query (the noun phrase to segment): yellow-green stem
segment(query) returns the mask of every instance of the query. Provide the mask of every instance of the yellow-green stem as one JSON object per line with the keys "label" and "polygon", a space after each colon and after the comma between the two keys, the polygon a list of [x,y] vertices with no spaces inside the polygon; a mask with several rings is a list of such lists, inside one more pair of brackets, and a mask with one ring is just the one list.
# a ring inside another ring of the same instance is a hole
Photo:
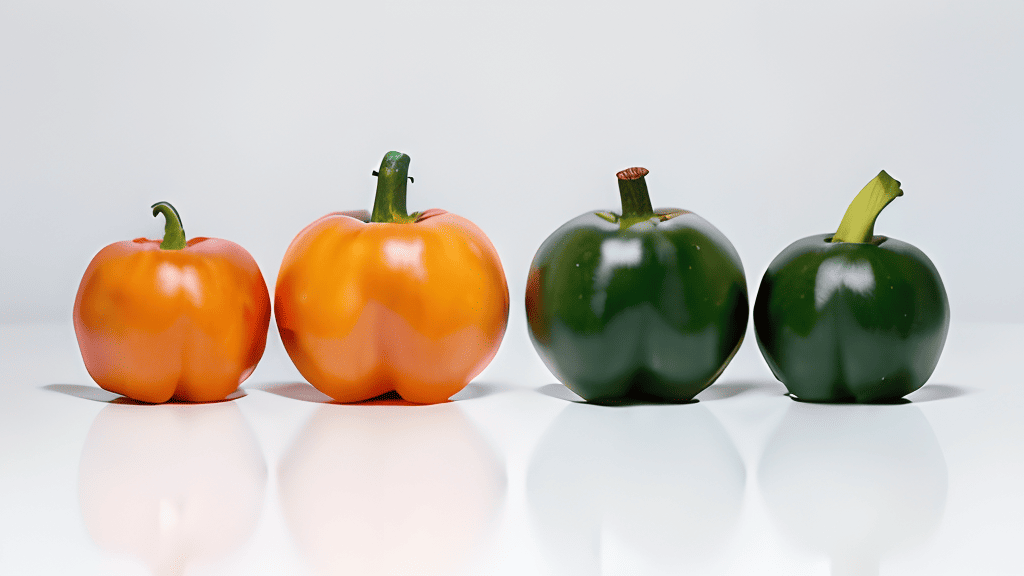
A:
{"label": "yellow-green stem", "polygon": [[831,239],[832,242],[867,243],[873,238],[875,221],[882,210],[896,197],[904,195],[899,183],[883,170],[861,190],[850,204],[836,232]]}

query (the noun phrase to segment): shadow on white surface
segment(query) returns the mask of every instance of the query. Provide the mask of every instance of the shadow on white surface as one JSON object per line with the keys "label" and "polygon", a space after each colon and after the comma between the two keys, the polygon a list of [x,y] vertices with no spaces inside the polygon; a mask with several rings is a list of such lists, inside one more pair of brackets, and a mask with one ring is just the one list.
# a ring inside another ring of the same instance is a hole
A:
{"label": "shadow on white surface", "polygon": [[[278,382],[276,383],[263,383],[249,386],[245,388],[263,391],[294,400],[322,404],[345,404],[336,402],[329,396],[321,392],[311,385],[305,382]],[[459,392],[451,397],[449,401],[476,399],[517,390],[522,388],[511,385],[472,382]],[[348,405],[382,405],[405,406],[424,406],[404,400],[394,392],[389,392],[382,395],[362,402],[348,403]]]}
{"label": "shadow on white surface", "polygon": [[935,383],[937,384],[927,384],[918,390],[908,395],[908,399],[913,403],[920,403],[955,398],[979,392],[978,389],[969,387]]}
{"label": "shadow on white surface", "polygon": [[913,392],[902,398],[886,399],[863,403],[859,403],[851,401],[833,402],[806,402],[791,394],[784,394],[796,402],[812,404],[833,405],[837,406],[842,405],[900,405],[915,403],[931,402],[961,397],[978,392],[976,388],[943,384],[928,384],[918,390]]}
{"label": "shadow on white surface", "polygon": [[506,473],[501,461],[457,403],[444,403],[411,410],[379,405],[324,405],[316,410],[285,454],[279,466],[280,501],[288,527],[298,547],[314,570],[321,574],[386,574],[449,575],[458,572],[487,541],[506,491]]}
{"label": "shadow on white surface", "polygon": [[41,387],[42,389],[63,394],[70,396],[102,403],[111,403],[124,397],[95,386],[90,386],[71,384],[49,384]]}
{"label": "shadow on white surface", "polygon": [[311,385],[305,382],[278,382],[274,383],[263,383],[245,386],[249,390],[258,390],[294,400],[315,403],[329,403],[333,401],[330,397],[324,394]]}
{"label": "shadow on white surface", "polygon": [[84,523],[95,544],[108,552],[126,554],[142,561],[155,576],[186,574],[188,566],[225,557],[251,537],[261,511],[267,479],[267,466],[254,434],[235,403],[222,402],[209,404],[135,406],[111,404],[101,410],[89,430],[79,463],[79,502]]}
{"label": "shadow on white surface", "polygon": [[556,399],[579,404],[589,404],[595,406],[616,407],[670,405],[679,405],[696,403],[698,400],[694,400],[679,402],[664,402],[629,399],[603,403],[593,402],[588,402],[564,385],[560,383],[552,383],[540,387],[536,390],[542,394]]}
{"label": "shadow on white surface", "polygon": [[561,383],[553,383],[542,386],[537,389],[538,392],[547,396],[569,402],[580,403],[585,403],[586,401]]}
{"label": "shadow on white surface", "polygon": [[[775,396],[782,396],[786,394],[786,388],[778,381],[738,381],[717,383],[713,384],[698,394],[695,398],[695,402],[721,400],[741,395],[752,394]],[[547,396],[569,402],[580,403],[586,403],[586,401],[561,383],[551,383],[537,389],[538,392]],[[658,405],[668,405],[672,403],[635,402],[621,405],[625,406]]]}
{"label": "shadow on white surface", "polygon": [[882,556],[926,541],[942,519],[947,493],[947,472],[943,453],[929,423],[919,408],[912,405],[824,405],[793,402],[768,443],[759,465],[758,484],[772,520],[797,544],[831,557],[832,576],[873,576],[879,574]]}
{"label": "shadow on white surface", "polygon": [[[147,406],[152,404],[131,399],[95,386],[90,386],[71,384],[49,384],[41,387],[42,389],[63,394],[70,396],[102,403]],[[235,400],[246,396],[244,390],[239,388],[224,399],[220,401],[205,403],[193,403],[174,400],[169,401],[163,404],[191,405],[210,404]]]}
{"label": "shadow on white surface", "polygon": [[743,381],[726,381],[713,384],[698,394],[696,398],[701,401],[710,401],[721,400],[742,395],[782,396],[786,394],[785,386],[775,380],[745,380]]}
{"label": "shadow on white surface", "polygon": [[728,434],[709,409],[697,403],[609,407],[572,403],[566,405],[539,443],[529,465],[527,477],[528,507],[541,548],[554,565],[554,574],[678,574],[694,569],[714,560],[733,532],[742,506],[746,475],[742,459]]}
{"label": "shadow on white surface", "polygon": [[471,382],[462,390],[450,398],[451,401],[467,400],[483,398],[522,390],[525,388],[516,385],[482,382]]}

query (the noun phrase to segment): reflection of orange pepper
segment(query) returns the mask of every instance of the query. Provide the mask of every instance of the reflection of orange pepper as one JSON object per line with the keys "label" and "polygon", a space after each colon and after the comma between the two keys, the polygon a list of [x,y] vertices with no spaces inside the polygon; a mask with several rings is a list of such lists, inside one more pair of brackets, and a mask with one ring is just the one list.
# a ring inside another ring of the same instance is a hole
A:
{"label": "reflection of orange pepper", "polygon": [[102,388],[144,402],[158,403],[173,399],[198,402],[224,400],[253,372],[264,351],[270,315],[268,289],[255,261],[248,252],[233,242],[211,238],[194,238],[186,242],[177,213],[167,202],[154,205],[154,216],[161,212],[168,219],[164,241],[139,239],[114,243],[101,250],[88,266],[78,291],[74,308],[74,326],[87,371]]}
{"label": "reflection of orange pepper", "polygon": [[409,156],[391,151],[381,163],[375,205],[368,223],[351,214],[333,213],[312,223],[296,236],[284,257],[275,292],[275,315],[284,345],[300,373],[315,387],[340,402],[357,402],[394,390],[405,400],[420,403],[441,403],[460,390],[492,360],[506,329],[509,303],[507,284],[497,253],[483,232],[468,220],[438,209],[408,216],[405,203]]}

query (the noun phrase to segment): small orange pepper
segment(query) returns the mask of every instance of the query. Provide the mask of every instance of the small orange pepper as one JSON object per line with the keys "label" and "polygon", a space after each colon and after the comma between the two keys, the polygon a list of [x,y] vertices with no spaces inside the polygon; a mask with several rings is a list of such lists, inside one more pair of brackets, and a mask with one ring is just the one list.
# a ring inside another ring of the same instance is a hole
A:
{"label": "small orange pepper", "polygon": [[507,282],[496,251],[484,233],[467,219],[436,209],[410,215],[405,211],[409,156],[390,151],[381,162],[373,210],[368,219],[355,212],[329,214],[307,226],[293,241],[284,256],[275,291],[275,314],[282,341],[295,366],[309,383],[338,402],[359,402],[393,391],[410,403],[442,403],[467,385],[493,359],[506,329],[509,306]]}
{"label": "small orange pepper", "polygon": [[172,399],[195,402],[224,400],[252,373],[264,352],[270,316],[270,300],[265,282],[253,257],[239,245],[227,240],[197,237],[187,241],[177,212],[169,203],[163,202],[153,205],[153,215],[163,214],[166,219],[164,240],[139,239],[109,244],[90,261],[77,293],[73,314],[75,331],[88,373],[103,389],[140,401],[159,404]]}

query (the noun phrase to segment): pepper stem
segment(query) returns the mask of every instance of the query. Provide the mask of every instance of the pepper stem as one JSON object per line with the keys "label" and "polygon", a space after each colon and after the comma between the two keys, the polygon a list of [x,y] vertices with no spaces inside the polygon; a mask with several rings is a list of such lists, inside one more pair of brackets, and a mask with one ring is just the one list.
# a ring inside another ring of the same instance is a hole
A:
{"label": "pepper stem", "polygon": [[177,211],[170,203],[161,201],[152,206],[154,218],[162,213],[166,220],[164,236],[160,246],[161,249],[168,250],[180,250],[186,248],[186,239],[180,217]]}
{"label": "pepper stem", "polygon": [[875,222],[881,211],[895,198],[904,195],[899,183],[883,170],[866,185],[851,202],[836,232],[831,239],[832,242],[867,243],[871,241]]}
{"label": "pepper stem", "polygon": [[410,222],[414,219],[407,213],[406,203],[407,183],[410,159],[408,155],[395,151],[390,151],[384,156],[377,175],[378,179],[374,204],[369,222],[400,223]]}
{"label": "pepper stem", "polygon": [[622,211],[622,219],[629,219],[637,218],[644,219],[653,217],[654,213],[650,199],[648,189],[644,177],[650,172],[646,169],[641,167],[633,167],[621,171],[616,174],[618,182]]}

